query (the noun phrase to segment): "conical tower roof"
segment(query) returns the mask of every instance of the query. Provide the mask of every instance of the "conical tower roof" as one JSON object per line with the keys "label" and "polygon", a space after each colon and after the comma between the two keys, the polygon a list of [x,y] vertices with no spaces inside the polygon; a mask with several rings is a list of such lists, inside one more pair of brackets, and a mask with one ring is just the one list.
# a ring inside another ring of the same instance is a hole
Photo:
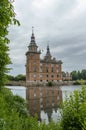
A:
{"label": "conical tower roof", "polygon": [[32,34],[31,38],[30,45],[36,45],[34,33],[34,27],[32,27]]}
{"label": "conical tower roof", "polygon": [[47,45],[47,49],[46,56],[51,57],[49,46],[50,45]]}
{"label": "conical tower roof", "polygon": [[47,45],[47,51],[44,59],[47,60],[51,60],[51,56],[52,57],[50,52],[49,45]]}

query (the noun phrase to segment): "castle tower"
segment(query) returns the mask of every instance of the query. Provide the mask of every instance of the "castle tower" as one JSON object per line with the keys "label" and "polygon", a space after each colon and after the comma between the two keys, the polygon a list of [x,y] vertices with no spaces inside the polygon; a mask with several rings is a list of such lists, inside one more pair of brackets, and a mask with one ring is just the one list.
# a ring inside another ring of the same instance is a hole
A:
{"label": "castle tower", "polygon": [[52,57],[50,53],[49,44],[47,47],[47,51],[44,59],[47,60],[51,60],[51,56]]}
{"label": "castle tower", "polygon": [[26,82],[27,84],[41,80],[39,78],[41,77],[39,77],[40,63],[40,51],[38,51],[38,47],[35,41],[35,39],[33,27],[32,28],[32,34],[30,43],[28,47],[28,50],[26,54]]}

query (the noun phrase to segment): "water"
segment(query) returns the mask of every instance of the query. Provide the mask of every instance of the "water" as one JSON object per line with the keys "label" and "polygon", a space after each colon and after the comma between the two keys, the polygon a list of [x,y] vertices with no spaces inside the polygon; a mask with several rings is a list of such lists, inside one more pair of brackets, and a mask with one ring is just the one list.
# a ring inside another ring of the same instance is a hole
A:
{"label": "water", "polygon": [[61,86],[62,94],[63,98],[63,102],[65,99],[67,95],[68,98],[70,94],[75,90],[80,90],[81,89],[81,85],[71,85],[69,86]]}
{"label": "water", "polygon": [[29,106],[28,105],[29,112],[33,117],[36,112],[38,116],[38,119],[47,123],[52,119],[53,119],[55,123],[56,122],[60,119],[60,110],[59,105],[62,101],[62,100],[64,101],[66,96],[68,96],[75,90],[80,90],[81,88],[81,86],[75,86],[73,85],[69,86],[61,86],[59,90],[57,87],[47,88],[46,87],[42,88],[37,87],[33,88],[26,89],[25,87],[21,86],[7,86],[7,88],[8,88],[12,91],[14,95],[18,95],[24,98],[25,100],[26,98],[26,92],[28,96],[27,97],[28,102]]}
{"label": "water", "polygon": [[26,88],[23,86],[5,86],[10,89],[13,94],[16,95],[20,96],[25,99],[26,99]]}

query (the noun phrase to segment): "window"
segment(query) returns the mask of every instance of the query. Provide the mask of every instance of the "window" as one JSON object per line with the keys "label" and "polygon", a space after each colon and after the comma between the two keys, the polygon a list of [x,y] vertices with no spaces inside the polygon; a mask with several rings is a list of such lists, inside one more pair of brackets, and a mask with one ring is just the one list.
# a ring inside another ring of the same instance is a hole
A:
{"label": "window", "polygon": [[42,78],[42,74],[40,74],[40,78]]}
{"label": "window", "polygon": [[34,79],[36,76],[36,74],[34,74]]}
{"label": "window", "polygon": [[49,81],[47,80],[46,80],[47,82]]}
{"label": "window", "polygon": [[42,72],[42,67],[40,67],[40,72]]}
{"label": "window", "polygon": [[48,77],[48,75],[45,76]]}
{"label": "window", "polygon": [[54,67],[54,64],[51,64],[51,67]]}
{"label": "window", "polygon": [[41,103],[40,108],[43,108],[43,105]]}
{"label": "window", "polygon": [[51,75],[52,79],[54,76],[55,75]]}
{"label": "window", "polygon": [[52,72],[54,72],[54,68],[52,66],[51,71]]}
{"label": "window", "polygon": [[42,66],[42,63],[40,63],[40,66]]}
{"label": "window", "polygon": [[59,75],[56,76],[59,77]]}
{"label": "window", "polygon": [[48,67],[46,67],[46,72],[48,72]]}
{"label": "window", "polygon": [[58,70],[57,68],[57,72],[58,74]]}
{"label": "window", "polygon": [[34,72],[36,72],[36,66],[34,66]]}
{"label": "window", "polygon": [[42,80],[39,81],[42,82]]}
{"label": "window", "polygon": [[42,92],[40,92],[40,96],[42,96]]}
{"label": "window", "polygon": [[34,93],[34,97],[36,97],[36,93]]}
{"label": "window", "polygon": [[60,65],[56,65],[58,69],[59,66]]}

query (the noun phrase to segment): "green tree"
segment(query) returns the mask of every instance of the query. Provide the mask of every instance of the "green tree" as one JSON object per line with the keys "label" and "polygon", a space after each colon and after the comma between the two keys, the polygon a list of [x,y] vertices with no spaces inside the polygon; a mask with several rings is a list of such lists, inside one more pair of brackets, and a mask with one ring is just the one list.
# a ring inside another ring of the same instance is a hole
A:
{"label": "green tree", "polygon": [[10,81],[14,81],[15,79],[15,77],[11,75],[7,75],[7,79]]}
{"label": "green tree", "polygon": [[3,87],[0,92],[0,130],[6,130],[4,129],[9,130],[38,130],[39,125],[38,124],[37,118],[34,118],[30,116],[27,110],[26,103],[26,101],[20,97],[19,96],[15,96],[7,89]]}
{"label": "green tree", "polygon": [[81,75],[82,79],[86,80],[86,70],[84,68],[81,72]]}
{"label": "green tree", "polygon": [[72,80],[77,80],[78,78],[78,72],[77,71],[73,71],[71,72],[72,78]]}
{"label": "green tree", "polygon": [[82,79],[81,74],[81,72],[79,70],[77,73],[79,81],[80,80]]}
{"label": "green tree", "polygon": [[18,81],[20,80],[25,81],[26,80],[26,76],[22,74],[18,74],[20,75],[15,76],[15,80]]}
{"label": "green tree", "polygon": [[63,130],[85,130],[86,126],[85,127],[86,123],[86,88],[84,87],[83,86],[81,91],[76,91],[68,98],[66,100],[63,105],[62,114],[62,126]]}
{"label": "green tree", "polygon": [[10,41],[7,37],[8,33],[9,33],[8,29],[9,25],[18,23],[19,26],[19,21],[15,19],[15,14],[14,9],[12,4],[13,2],[13,0],[0,0],[0,90],[1,88],[1,87],[5,85],[6,81],[6,73],[7,73],[9,69],[8,70],[7,65],[11,63],[8,53],[9,49],[8,44]]}

